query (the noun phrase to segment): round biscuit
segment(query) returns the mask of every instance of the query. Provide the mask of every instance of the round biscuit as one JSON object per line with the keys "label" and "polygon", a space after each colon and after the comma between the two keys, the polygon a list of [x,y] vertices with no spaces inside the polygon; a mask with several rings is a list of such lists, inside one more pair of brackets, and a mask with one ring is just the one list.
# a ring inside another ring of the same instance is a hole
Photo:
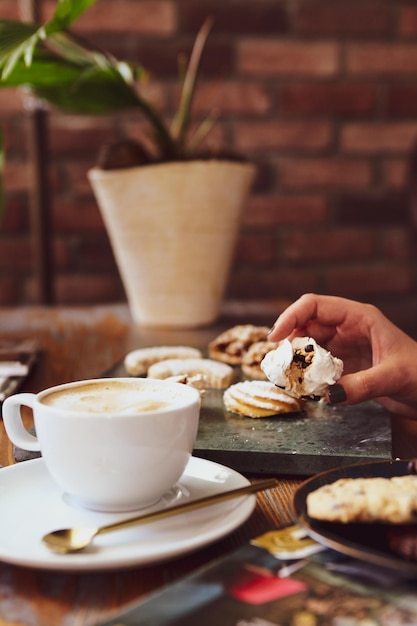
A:
{"label": "round biscuit", "polygon": [[201,351],[197,348],[186,346],[154,346],[136,349],[130,352],[125,356],[124,363],[125,368],[129,375],[136,376],[145,375],[149,367],[153,364],[166,359],[183,358],[198,358],[202,357]]}
{"label": "round biscuit", "polygon": [[235,373],[232,367],[224,363],[221,363],[214,360],[201,358],[188,358],[184,359],[170,359],[156,363],[150,366],[147,373],[148,377],[164,379],[173,376],[185,375],[190,376],[201,375],[206,382],[207,387],[212,388],[224,388],[231,384]]}

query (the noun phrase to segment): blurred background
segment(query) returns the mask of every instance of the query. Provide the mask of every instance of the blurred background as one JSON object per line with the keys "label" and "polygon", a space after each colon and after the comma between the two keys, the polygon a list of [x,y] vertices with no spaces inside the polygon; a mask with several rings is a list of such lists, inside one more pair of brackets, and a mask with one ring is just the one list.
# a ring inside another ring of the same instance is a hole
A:
{"label": "blurred background", "polygon": [[[257,178],[245,211],[226,297],[226,301],[272,308],[281,300],[291,301],[306,291],[334,294],[374,303],[406,331],[417,335],[417,286],[416,265],[417,235],[413,221],[414,186],[417,182],[417,160],[414,155],[417,138],[417,2],[408,0],[137,0],[101,0],[77,22],[77,32],[120,58],[142,63],[152,74],[145,92],[171,117],[178,97],[178,56],[190,51],[197,30],[208,15],[214,16],[214,26],[204,53],[196,104],[201,119],[210,108],[219,111],[219,120],[209,138],[209,147],[240,152],[257,165]],[[85,173],[95,164],[101,143],[125,137],[141,138],[145,130],[139,114],[107,117],[71,116],[49,110],[44,140],[49,152],[48,178],[51,206],[49,229],[52,253],[50,267],[55,304],[88,304],[125,301],[124,293],[104,226]],[[35,304],[39,301],[33,257],[33,229],[29,204],[33,188],[31,169],[31,102],[26,93],[10,89],[0,91],[0,123],[5,133],[6,159],[4,181],[5,211],[0,228],[0,307]],[[21,18],[22,3],[16,0],[0,0],[0,18]],[[41,19],[51,16],[56,2],[40,0]]]}

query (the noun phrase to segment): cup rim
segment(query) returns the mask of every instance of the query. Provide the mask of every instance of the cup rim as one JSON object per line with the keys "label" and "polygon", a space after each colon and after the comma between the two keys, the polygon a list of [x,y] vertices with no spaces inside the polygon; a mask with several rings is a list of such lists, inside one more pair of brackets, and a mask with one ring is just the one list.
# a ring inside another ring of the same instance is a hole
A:
{"label": "cup rim", "polygon": [[43,398],[48,395],[55,392],[76,387],[80,385],[90,385],[106,382],[116,382],[131,384],[135,382],[141,381],[147,386],[164,387],[168,386],[177,390],[179,385],[181,388],[181,396],[179,396],[175,406],[169,405],[160,408],[155,411],[146,411],[142,413],[130,414],[117,411],[94,413],[88,413],[89,417],[111,416],[114,415],[129,417],[135,415],[138,417],[155,414],[161,414],[179,410],[201,403],[201,393],[195,388],[186,384],[163,379],[134,377],[101,377],[89,379],[72,381],[52,386],[44,389],[36,394],[36,402],[41,405],[43,410],[52,411],[56,413],[57,411],[65,413],[69,415],[78,416],[84,413],[83,411],[75,411],[61,407],[52,406],[42,402]]}

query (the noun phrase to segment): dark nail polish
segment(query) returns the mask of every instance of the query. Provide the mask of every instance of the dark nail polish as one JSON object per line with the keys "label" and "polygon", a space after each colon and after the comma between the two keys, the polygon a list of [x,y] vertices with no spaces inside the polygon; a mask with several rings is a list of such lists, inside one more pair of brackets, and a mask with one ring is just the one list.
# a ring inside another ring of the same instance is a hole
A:
{"label": "dark nail polish", "polygon": [[346,393],[342,385],[338,384],[333,385],[328,387],[328,398],[330,403],[335,404],[343,402],[347,399]]}

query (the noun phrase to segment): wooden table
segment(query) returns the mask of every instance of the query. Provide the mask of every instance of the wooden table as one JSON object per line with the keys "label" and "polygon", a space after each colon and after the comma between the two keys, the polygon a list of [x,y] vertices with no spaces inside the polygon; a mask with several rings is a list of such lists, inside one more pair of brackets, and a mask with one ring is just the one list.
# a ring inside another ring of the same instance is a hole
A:
{"label": "wooden table", "polygon": [[[257,506],[251,517],[239,528],[227,537],[203,549],[166,563],[138,568],[104,572],[82,572],[78,573],[42,571],[0,563],[0,625],[5,624],[32,626],[68,626],[93,625],[110,618],[128,603],[160,588],[213,559],[242,545],[251,538],[272,528],[285,526],[292,521],[288,506],[292,494],[301,478],[287,478],[280,480],[279,488],[257,495]],[[275,313],[269,312],[268,319],[238,319],[233,311],[214,327],[195,330],[171,330],[139,329],[132,324],[127,307],[123,305],[82,308],[58,308],[36,307],[0,310],[0,338],[17,337],[37,337],[41,351],[40,358],[23,390],[36,392],[46,387],[68,381],[99,376],[125,355],[131,349],[144,345],[171,344],[179,343],[205,347],[210,339],[223,329],[240,322],[272,323]],[[9,465],[15,462],[12,448],[0,423],[0,464]]]}
{"label": "wooden table", "polygon": [[[0,625],[5,624],[32,626],[68,626],[95,625],[114,616],[119,609],[220,556],[242,545],[252,538],[271,529],[285,526],[292,522],[289,505],[293,492],[303,479],[285,476],[280,478],[278,488],[257,495],[257,506],[251,517],[239,528],[223,539],[205,548],[163,564],[115,571],[69,573],[31,569],[0,563]],[[17,337],[37,337],[42,355],[23,389],[36,392],[46,387],[68,381],[99,376],[107,370],[130,350],[139,346],[163,344],[183,344],[203,347],[222,330],[238,323],[260,323],[270,325],[278,311],[268,311],[260,316],[253,311],[232,310],[226,313],[219,324],[209,328],[189,330],[162,330],[138,328],[132,324],[127,307],[122,305],[82,308],[58,308],[36,307],[0,310],[0,338]],[[0,423],[0,464],[7,465],[15,462],[12,448]],[[410,434],[407,430],[406,444],[410,447]]]}

